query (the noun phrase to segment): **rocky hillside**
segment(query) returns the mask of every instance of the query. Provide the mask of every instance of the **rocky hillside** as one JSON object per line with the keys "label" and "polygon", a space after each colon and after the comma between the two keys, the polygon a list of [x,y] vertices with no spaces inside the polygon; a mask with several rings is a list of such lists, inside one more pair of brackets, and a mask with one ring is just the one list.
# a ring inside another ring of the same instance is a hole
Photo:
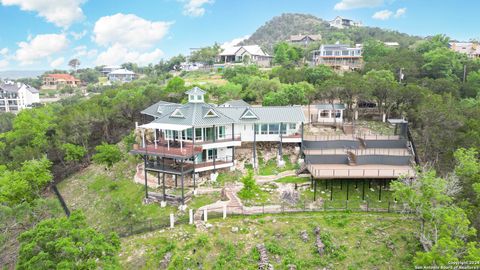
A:
{"label": "rocky hillside", "polygon": [[328,22],[312,15],[292,13],[287,13],[273,18],[267,22],[253,33],[250,38],[242,42],[241,45],[258,44],[270,52],[272,51],[274,44],[283,41],[288,40],[291,35],[304,34],[322,34],[322,43],[334,43],[338,41],[342,43],[346,43],[350,44],[361,43],[370,38],[377,39],[382,41],[399,42],[401,46],[407,46],[412,44],[421,38],[396,31],[387,30],[376,27],[356,27],[348,29],[338,29],[330,27]]}

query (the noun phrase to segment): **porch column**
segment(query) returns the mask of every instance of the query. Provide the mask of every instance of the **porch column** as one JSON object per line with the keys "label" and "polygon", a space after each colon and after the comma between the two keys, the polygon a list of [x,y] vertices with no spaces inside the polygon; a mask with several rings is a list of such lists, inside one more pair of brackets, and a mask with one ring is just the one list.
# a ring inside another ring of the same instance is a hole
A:
{"label": "porch column", "polygon": [[379,182],[379,201],[381,201],[381,196],[382,186],[381,182]]}
{"label": "porch column", "polygon": [[193,170],[192,174],[193,184],[194,191],[196,190],[196,186],[195,171],[196,158],[197,156],[195,152],[195,148],[196,134],[195,126],[192,126],[193,134],[192,141],[193,145],[192,146],[193,164]]}
{"label": "porch column", "polygon": [[304,158],[305,158],[304,155],[304,150],[303,152],[304,144],[304,122],[301,122],[301,139],[300,152],[300,156]]}
{"label": "porch column", "polygon": [[[216,164],[215,159],[216,161],[216,155],[214,155],[214,152],[212,148],[213,165],[214,169],[213,170],[214,173],[216,173]],[[216,126],[214,124],[213,127],[213,141],[215,144],[217,134],[216,130]],[[208,149],[207,151],[207,156],[208,154]]]}
{"label": "porch column", "polygon": [[363,179],[362,182],[363,182],[362,185],[362,199],[364,202],[365,198],[365,179]]}
{"label": "porch column", "polygon": [[141,132],[142,136],[142,139],[143,147],[146,148],[145,132],[145,129],[142,128]]}
{"label": "porch column", "polygon": [[183,136],[183,131],[178,131],[177,134],[178,134],[178,138],[180,142],[180,146],[182,152],[183,150],[183,144],[182,140]]}
{"label": "porch column", "polygon": [[253,124],[254,126],[254,133],[253,150],[253,167],[255,171],[256,168],[256,139],[257,127],[255,123]]}
{"label": "porch column", "polygon": [[[235,141],[234,128],[234,123],[232,123],[232,141]],[[235,146],[232,146],[232,162],[234,162],[235,150]]]}
{"label": "porch column", "polygon": [[316,201],[317,186],[317,180],[314,180],[314,201]]}
{"label": "porch column", "polygon": [[145,198],[149,199],[148,198],[148,193],[147,176],[147,157],[148,156],[144,155],[144,169],[145,185]]}
{"label": "porch column", "polygon": [[161,174],[163,174],[162,179],[163,177],[163,201],[166,201],[166,195],[165,178],[166,178],[165,169],[165,157],[163,157],[162,160],[163,170],[164,172]]}
{"label": "porch column", "polygon": [[279,150],[280,159],[281,161],[283,157],[282,153],[283,154],[282,148],[283,144],[282,146],[282,141],[283,137],[282,132],[283,123],[280,123],[280,135]]}
{"label": "porch column", "polygon": [[154,141],[155,149],[157,149],[157,129],[153,129],[154,133]]}
{"label": "porch column", "polygon": [[184,161],[182,158],[181,167],[181,188],[182,192],[181,190],[182,202],[182,206],[185,205],[184,192]]}

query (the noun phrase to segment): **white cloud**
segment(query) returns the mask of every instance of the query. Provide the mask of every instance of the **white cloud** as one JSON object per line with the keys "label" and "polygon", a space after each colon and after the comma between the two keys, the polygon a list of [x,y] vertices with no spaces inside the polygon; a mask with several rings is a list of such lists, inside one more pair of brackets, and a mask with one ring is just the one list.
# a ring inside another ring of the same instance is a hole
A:
{"label": "white cloud", "polygon": [[335,3],[334,9],[337,10],[346,10],[362,8],[368,8],[381,6],[384,2],[384,0],[341,0],[341,1],[336,4]]}
{"label": "white cloud", "polygon": [[399,18],[406,14],[407,8],[401,8],[397,9],[397,10],[394,16],[395,18]]}
{"label": "white cloud", "polygon": [[89,49],[85,46],[83,45],[74,48],[75,54],[74,52],[73,58],[83,58],[81,57],[91,58],[95,57],[98,53],[99,52],[95,49],[87,50]]}
{"label": "white cloud", "polygon": [[249,38],[251,36],[249,35],[245,35],[245,36],[233,39],[229,41],[223,43],[221,46],[222,49],[230,48],[235,46],[242,41],[243,41]]}
{"label": "white cloud", "polygon": [[143,53],[125,48],[126,47],[116,44],[109,48],[105,51],[99,54],[96,60],[96,65],[119,65],[128,62],[136,63],[140,65],[147,65],[151,63],[157,63],[161,58],[164,54],[160,49],[156,49],[150,52],[143,52]]}
{"label": "white cloud", "polygon": [[9,62],[7,60],[3,59],[2,59],[0,61],[0,69],[3,69],[7,67],[8,65],[9,67]]}
{"label": "white cloud", "polygon": [[60,57],[54,60],[50,63],[50,66],[55,69],[56,68],[57,68],[64,64],[64,57]]}
{"label": "white cloud", "polygon": [[0,50],[0,55],[5,56],[8,54],[9,50],[8,48],[3,48],[1,49]]}
{"label": "white cloud", "polygon": [[199,17],[204,15],[206,10],[203,6],[206,4],[213,4],[215,0],[181,0],[179,1],[184,2],[183,10],[183,14],[187,16],[195,17]]}
{"label": "white cloud", "polygon": [[374,19],[382,20],[386,20],[390,18],[393,14],[393,12],[389,10],[380,10],[382,11],[375,12],[372,17]]}
{"label": "white cloud", "polygon": [[100,45],[105,46],[120,44],[131,49],[143,49],[150,48],[164,37],[168,31],[172,23],[171,22],[155,21],[149,21],[135,15],[118,13],[114,15],[102,17],[96,22],[93,30],[95,42]]}
{"label": "white cloud", "polygon": [[18,43],[19,48],[15,54],[15,59],[20,62],[21,65],[28,65],[33,63],[37,60],[50,56],[67,48],[68,44],[68,40],[65,34],[45,34],[41,35],[37,35],[27,42],[22,42]]}
{"label": "white cloud", "polygon": [[11,6],[15,5],[19,6],[21,10],[28,11],[33,11],[38,13],[38,15],[44,18],[49,22],[53,23],[58,26],[66,28],[70,26],[73,22],[78,21],[84,18],[83,10],[79,7],[86,1],[84,0],[60,0],[62,1],[54,0],[0,0],[0,3],[6,6]]}
{"label": "white cloud", "polygon": [[79,40],[81,39],[88,33],[87,30],[84,30],[80,32],[73,32],[75,31],[70,32],[70,34],[74,39],[75,40]]}

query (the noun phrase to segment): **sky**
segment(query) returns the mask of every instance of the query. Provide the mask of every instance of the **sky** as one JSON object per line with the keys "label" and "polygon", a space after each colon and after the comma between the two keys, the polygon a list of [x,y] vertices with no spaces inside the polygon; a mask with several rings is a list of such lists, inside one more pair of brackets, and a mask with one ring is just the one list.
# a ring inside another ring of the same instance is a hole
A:
{"label": "sky", "polygon": [[250,35],[268,20],[283,13],[308,13],[329,21],[337,15],[359,21],[368,26],[374,26],[422,36],[432,35],[441,33],[458,40],[480,39],[480,17],[477,13],[480,9],[480,1],[470,0],[293,0],[114,0],[0,0],[0,70],[31,70],[68,69],[68,61],[73,58],[79,59],[82,67],[92,67],[98,65],[115,65],[127,62],[134,62],[140,65],[148,65],[181,53],[188,54],[190,49],[211,45],[215,42],[228,46]]}

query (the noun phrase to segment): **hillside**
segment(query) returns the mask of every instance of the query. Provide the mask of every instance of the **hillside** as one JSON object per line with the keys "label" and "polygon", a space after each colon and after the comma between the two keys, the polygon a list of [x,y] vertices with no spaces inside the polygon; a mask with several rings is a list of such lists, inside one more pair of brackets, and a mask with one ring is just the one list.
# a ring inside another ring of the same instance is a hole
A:
{"label": "hillside", "polygon": [[334,43],[337,41],[350,44],[361,43],[370,38],[377,39],[383,41],[394,41],[399,42],[401,46],[407,46],[422,38],[395,31],[373,27],[358,27],[347,29],[338,29],[330,27],[327,21],[312,15],[292,13],[286,13],[271,19],[253,33],[250,38],[240,43],[243,45],[258,44],[271,52],[275,43],[287,40],[291,35],[304,34],[321,34],[324,43]]}

